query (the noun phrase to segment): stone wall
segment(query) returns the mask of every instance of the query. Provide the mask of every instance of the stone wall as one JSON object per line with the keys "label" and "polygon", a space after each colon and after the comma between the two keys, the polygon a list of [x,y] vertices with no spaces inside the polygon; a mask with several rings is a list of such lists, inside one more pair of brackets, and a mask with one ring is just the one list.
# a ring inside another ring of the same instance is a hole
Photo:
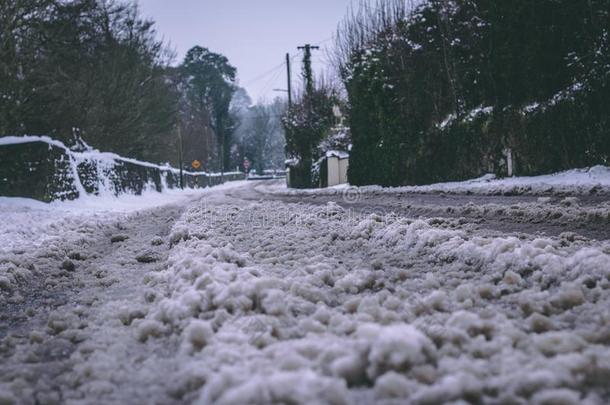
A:
{"label": "stone wall", "polygon": [[[58,142],[50,142],[44,138],[35,138],[29,142],[0,143],[0,196],[23,197],[49,202],[55,200],[75,199],[84,194],[94,195],[109,194],[116,195],[127,193],[139,195],[145,190],[161,191],[180,187],[180,177],[179,170],[124,158],[113,154],[92,151],[78,152],[71,151]],[[228,173],[223,176],[205,173],[192,173],[184,171],[184,186],[190,188],[201,188],[220,184],[224,181],[232,181],[244,179],[244,173]]]}

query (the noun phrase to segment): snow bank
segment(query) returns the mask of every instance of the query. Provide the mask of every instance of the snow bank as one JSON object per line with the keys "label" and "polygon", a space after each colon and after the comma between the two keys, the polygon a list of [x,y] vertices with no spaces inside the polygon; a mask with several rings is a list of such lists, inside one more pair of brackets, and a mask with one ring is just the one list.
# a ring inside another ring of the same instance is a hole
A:
{"label": "snow bank", "polygon": [[86,195],[75,200],[46,203],[31,199],[15,197],[0,197],[0,210],[2,217],[0,224],[0,251],[23,248],[41,240],[54,230],[61,232],[64,226],[71,221],[80,218],[95,222],[100,219],[114,218],[120,220],[122,214],[127,214],[171,204],[182,203],[215,193],[241,187],[247,183],[243,181],[236,181],[206,189],[169,189],[161,193],[151,190],[146,191],[141,195],[123,194],[116,196],[107,194],[99,196]]}
{"label": "snow bank", "polygon": [[5,197],[0,197],[0,286],[0,292],[12,290],[17,284],[26,284],[35,274],[44,274],[44,270],[33,265],[42,257],[67,256],[70,252],[68,246],[72,246],[76,251],[86,248],[93,233],[114,223],[119,224],[129,215],[135,215],[148,209],[195,200],[209,194],[242,186],[245,182],[233,182],[207,189],[185,190],[169,190],[165,192],[147,191],[141,196],[123,194],[117,197],[109,195],[99,196],[86,195],[76,200],[45,203],[30,199]]}
{"label": "snow bank", "polygon": [[[377,186],[367,186],[354,189],[362,193],[444,193],[494,195],[516,195],[531,194],[535,195],[570,194],[580,195],[597,194],[610,194],[610,167],[602,166],[596,166],[591,168],[571,170],[555,174],[530,177],[518,177],[498,179],[493,175],[486,175],[480,178],[461,182],[442,183],[424,186],[416,186],[389,188],[384,188]],[[287,195],[334,194],[340,193],[342,189],[308,190],[288,190],[284,187],[275,185],[260,189],[269,193]]]}

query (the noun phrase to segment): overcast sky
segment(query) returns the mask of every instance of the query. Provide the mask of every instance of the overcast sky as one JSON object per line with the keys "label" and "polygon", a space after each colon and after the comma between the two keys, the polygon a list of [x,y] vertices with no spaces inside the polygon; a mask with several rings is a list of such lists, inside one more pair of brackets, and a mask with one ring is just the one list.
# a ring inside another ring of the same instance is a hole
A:
{"label": "overcast sky", "polygon": [[[308,43],[329,46],[338,24],[345,15],[352,0],[139,0],[143,15],[155,20],[158,33],[176,49],[179,62],[193,45],[200,45],[225,55],[238,70],[240,85],[245,87],[255,102],[263,98],[269,101],[281,93],[272,92],[274,88],[286,88],[285,68],[277,68],[271,74],[264,75],[282,63],[288,51],[293,57],[293,81],[299,80],[301,58],[296,47]],[[322,68],[326,58],[323,50],[314,56],[314,66],[317,70]]]}

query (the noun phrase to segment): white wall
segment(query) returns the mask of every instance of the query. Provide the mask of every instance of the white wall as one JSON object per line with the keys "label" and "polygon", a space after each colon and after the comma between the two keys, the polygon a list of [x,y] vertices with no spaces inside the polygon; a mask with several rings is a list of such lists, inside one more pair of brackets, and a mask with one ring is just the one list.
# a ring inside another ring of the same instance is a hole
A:
{"label": "white wall", "polygon": [[340,184],[344,184],[348,182],[347,175],[347,171],[349,163],[349,159],[340,159],[337,157],[327,157],[328,179],[328,186],[330,187],[335,186]]}
{"label": "white wall", "polygon": [[346,159],[341,159],[339,162],[339,176],[340,184],[344,184],[348,183],[348,175],[349,159],[345,158]]}

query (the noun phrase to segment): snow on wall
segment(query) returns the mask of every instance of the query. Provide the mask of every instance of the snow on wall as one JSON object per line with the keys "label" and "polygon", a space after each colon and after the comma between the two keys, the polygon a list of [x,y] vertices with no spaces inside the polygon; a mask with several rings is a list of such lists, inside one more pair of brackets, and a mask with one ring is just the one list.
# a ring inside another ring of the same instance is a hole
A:
{"label": "snow on wall", "polygon": [[[180,186],[180,170],[167,165],[159,165],[123,157],[113,153],[101,152],[87,146],[84,151],[74,151],[61,142],[46,136],[0,137],[0,195],[28,197],[45,201],[70,199],[89,194],[114,196],[124,193],[140,194],[144,191],[152,189],[160,192]],[[196,172],[198,173],[184,172],[185,186],[190,188],[205,187],[220,184],[223,179],[221,173]],[[224,173],[224,179],[229,181],[242,179],[244,174],[237,172]]]}

